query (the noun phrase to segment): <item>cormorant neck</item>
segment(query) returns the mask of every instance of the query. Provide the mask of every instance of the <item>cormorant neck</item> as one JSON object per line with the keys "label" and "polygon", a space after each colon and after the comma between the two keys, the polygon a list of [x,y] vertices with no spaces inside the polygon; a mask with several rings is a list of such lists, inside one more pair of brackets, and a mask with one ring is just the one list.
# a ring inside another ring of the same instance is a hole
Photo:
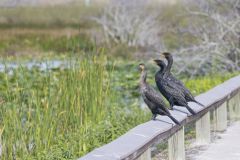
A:
{"label": "cormorant neck", "polygon": [[141,72],[140,81],[141,85],[142,84],[146,83],[147,73],[145,70]]}
{"label": "cormorant neck", "polygon": [[166,65],[160,64],[158,65],[160,69],[159,70],[157,73],[160,74],[164,74],[166,71]]}
{"label": "cormorant neck", "polygon": [[160,66],[160,68],[159,72],[164,73],[166,70],[166,66],[162,66],[164,65]]}
{"label": "cormorant neck", "polygon": [[169,56],[166,58],[168,62],[166,69],[166,72],[169,73],[170,73],[171,68],[173,63],[173,57],[171,56]]}

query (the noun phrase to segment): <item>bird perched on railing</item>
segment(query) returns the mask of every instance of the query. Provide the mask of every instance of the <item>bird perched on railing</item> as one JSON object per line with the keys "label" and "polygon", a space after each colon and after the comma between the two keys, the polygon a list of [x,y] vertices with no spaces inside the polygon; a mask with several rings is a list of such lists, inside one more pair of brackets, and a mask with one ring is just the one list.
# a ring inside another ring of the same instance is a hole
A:
{"label": "bird perched on railing", "polygon": [[139,64],[139,68],[141,72],[140,81],[140,88],[141,94],[145,103],[146,103],[148,107],[151,111],[153,115],[152,118],[154,120],[155,120],[157,115],[165,115],[169,117],[175,123],[179,125],[180,125],[180,122],[173,117],[167,108],[167,107],[163,100],[161,95],[155,90],[146,82],[147,76],[147,72],[144,64]]}
{"label": "bird perched on railing", "polygon": [[192,94],[189,89],[187,89],[183,83],[175,77],[172,75],[171,70],[173,62],[173,55],[172,57],[171,53],[165,52],[161,54],[165,59],[166,57],[166,59],[168,63],[166,69],[165,75],[169,81],[171,81],[176,84],[178,88],[182,91],[187,102],[194,102],[202,106],[205,106],[199,102],[195,100],[194,96]]}
{"label": "bird perched on railing", "polygon": [[162,60],[154,60],[157,65],[158,65],[160,69],[155,75],[155,81],[159,90],[165,98],[169,101],[172,110],[174,105],[182,106],[187,108],[190,113],[194,115],[196,114],[194,110],[190,107],[189,107],[184,95],[184,93],[179,89],[177,84],[172,82],[173,81],[168,80],[168,75],[167,77],[166,70],[167,68],[165,64]]}

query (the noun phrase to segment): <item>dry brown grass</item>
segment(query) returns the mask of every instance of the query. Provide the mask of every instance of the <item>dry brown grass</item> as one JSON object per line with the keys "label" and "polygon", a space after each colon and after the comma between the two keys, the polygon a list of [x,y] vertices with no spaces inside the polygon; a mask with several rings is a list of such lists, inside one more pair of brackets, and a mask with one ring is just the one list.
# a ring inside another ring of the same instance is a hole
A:
{"label": "dry brown grass", "polygon": [[19,28],[10,29],[12,28],[7,28],[5,29],[0,29],[0,40],[3,40],[10,39],[15,36],[22,35],[49,35],[51,37],[71,36],[77,35],[77,34],[81,33],[85,33],[90,32],[86,29],[87,30],[80,30],[72,28],[67,28],[49,29],[43,29]]}

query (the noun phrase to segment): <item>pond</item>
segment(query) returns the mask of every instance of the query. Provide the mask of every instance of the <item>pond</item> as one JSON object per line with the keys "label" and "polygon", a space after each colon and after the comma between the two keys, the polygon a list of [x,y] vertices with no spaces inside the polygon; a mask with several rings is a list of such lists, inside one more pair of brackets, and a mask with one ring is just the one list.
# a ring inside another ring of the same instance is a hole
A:
{"label": "pond", "polygon": [[5,72],[10,74],[13,72],[11,71],[20,67],[26,68],[28,69],[37,68],[42,71],[45,71],[49,69],[61,69],[68,68],[71,62],[67,60],[49,60],[45,61],[36,61],[18,62],[4,62],[0,63],[0,72]]}

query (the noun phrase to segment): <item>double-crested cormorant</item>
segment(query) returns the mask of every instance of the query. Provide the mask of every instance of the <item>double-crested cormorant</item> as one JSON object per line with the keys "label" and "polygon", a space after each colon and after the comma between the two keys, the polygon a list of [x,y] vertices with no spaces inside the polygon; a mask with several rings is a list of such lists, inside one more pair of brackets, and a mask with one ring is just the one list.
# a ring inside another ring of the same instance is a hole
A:
{"label": "double-crested cormorant", "polygon": [[166,73],[165,73],[168,78],[168,80],[173,82],[173,83],[177,84],[178,88],[182,91],[187,102],[194,102],[202,106],[205,106],[199,102],[195,100],[194,96],[192,94],[189,89],[187,89],[183,83],[175,77],[173,76],[171,72],[171,68],[173,63],[173,58],[171,54],[172,53],[165,52],[161,54],[167,59],[168,63],[166,69]]}
{"label": "double-crested cormorant", "polygon": [[168,80],[168,77],[166,73],[167,68],[163,61],[161,60],[154,60],[156,64],[160,67],[160,69],[155,75],[155,79],[157,86],[159,90],[169,102],[172,110],[174,105],[182,106],[186,107],[191,114],[196,114],[188,105],[184,95],[182,91],[178,88],[177,84],[173,83],[173,82]]}
{"label": "double-crested cormorant", "polygon": [[141,94],[145,103],[146,103],[149,109],[151,110],[152,114],[153,114],[152,118],[154,121],[158,113],[160,115],[165,115],[169,117],[175,123],[179,125],[180,125],[180,122],[173,117],[170,113],[166,106],[166,105],[163,100],[160,94],[149,85],[148,84],[146,81],[147,75],[147,73],[145,69],[145,65],[143,64],[139,64],[139,69],[141,70],[140,83],[140,88]]}

